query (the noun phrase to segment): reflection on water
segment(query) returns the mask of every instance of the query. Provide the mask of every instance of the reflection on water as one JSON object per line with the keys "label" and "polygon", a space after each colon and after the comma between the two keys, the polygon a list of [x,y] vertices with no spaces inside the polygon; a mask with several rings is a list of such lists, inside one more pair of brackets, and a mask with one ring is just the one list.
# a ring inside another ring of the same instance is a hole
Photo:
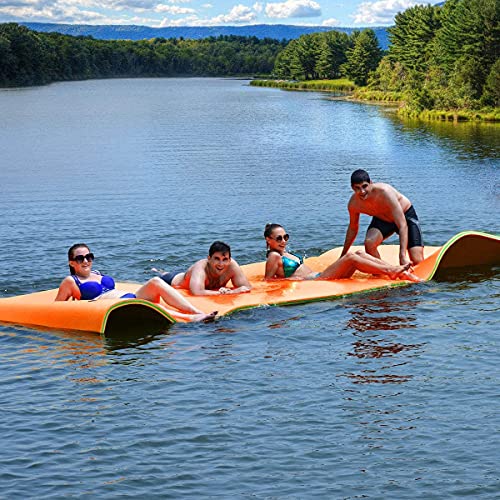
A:
{"label": "reflection on water", "polygon": [[276,329],[283,328],[288,326],[290,322],[296,321],[300,321],[303,317],[304,316],[293,316],[286,319],[273,323],[269,324],[268,328],[271,329]]}
{"label": "reflection on water", "polygon": [[[355,339],[352,345],[352,350],[347,355],[363,360],[386,360],[381,362],[370,363],[369,368],[361,364],[359,373],[349,373],[343,374],[357,384],[364,383],[379,383],[384,384],[408,382],[413,376],[409,374],[392,373],[392,371],[411,370],[408,364],[409,358],[408,354],[417,352],[424,344],[401,342],[401,337],[386,332],[401,330],[412,330],[417,328],[417,315],[414,308],[418,307],[418,295],[407,290],[387,290],[367,295],[364,300],[358,300],[353,304],[346,306],[350,316],[346,324],[347,331],[352,331]],[[416,289],[416,284],[411,287]],[[396,297],[396,293],[401,296]]]}
{"label": "reflection on water", "polygon": [[145,334],[144,329],[142,331],[138,329],[136,330],[127,330],[115,331],[111,334],[109,332],[103,335],[104,347],[109,351],[116,351],[122,349],[127,349],[145,345],[155,340],[163,335],[168,334],[168,330],[150,333]]}
{"label": "reflection on water", "polygon": [[413,119],[402,119],[389,112],[388,115],[395,125],[403,131],[407,137],[420,142],[424,140],[435,142],[448,149],[462,159],[495,161],[500,159],[500,123],[485,123],[463,122],[457,123],[441,121],[432,121],[426,122]]}
{"label": "reflection on water", "polygon": [[381,384],[391,384],[393,383],[398,384],[407,382],[414,376],[410,375],[405,376],[399,375],[390,374],[376,375],[375,373],[371,374],[370,371],[365,371],[366,374],[358,374],[348,373],[344,375],[350,379],[354,384],[368,384],[372,383]]}
{"label": "reflection on water", "polygon": [[[349,307],[350,318],[347,323],[347,327],[354,330],[359,333],[363,333],[369,331],[385,331],[416,328],[416,318],[415,309],[418,305],[418,294],[416,293],[416,285],[411,285],[415,291],[410,296],[410,292],[401,290],[397,292],[390,290],[375,293],[368,295],[366,301],[357,301]],[[396,292],[399,296],[396,299]]]}
{"label": "reflection on water", "polygon": [[434,278],[434,281],[453,283],[463,282],[464,287],[472,285],[472,284],[490,281],[500,276],[500,267],[496,266],[493,267],[489,266],[475,266],[473,267],[454,269],[444,269],[439,271]]}
{"label": "reflection on water", "polygon": [[36,358],[46,362],[50,365],[55,366],[61,363],[67,364],[78,369],[85,369],[91,367],[100,366],[106,363],[105,357],[106,353],[102,340],[98,334],[75,331],[65,331],[41,330],[37,332],[20,327],[6,332],[0,332],[0,336],[9,335],[13,337],[18,337],[24,344],[27,341],[33,342],[37,347],[23,347],[14,353],[10,354],[11,358],[17,359]]}
{"label": "reflection on water", "polygon": [[392,354],[397,354],[405,350],[415,349],[419,348],[424,344],[413,344],[391,343],[384,343],[389,341],[384,339],[380,340],[364,339],[365,340],[360,340],[353,343],[354,352],[348,352],[348,356],[355,356],[359,358],[379,358],[394,355]]}

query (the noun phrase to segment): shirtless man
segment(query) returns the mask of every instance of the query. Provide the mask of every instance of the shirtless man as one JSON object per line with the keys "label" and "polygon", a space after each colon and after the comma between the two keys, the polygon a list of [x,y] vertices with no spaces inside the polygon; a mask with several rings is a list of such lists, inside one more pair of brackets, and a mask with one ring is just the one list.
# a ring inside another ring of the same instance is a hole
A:
{"label": "shirtless man", "polygon": [[[251,286],[247,278],[236,261],[231,258],[230,246],[220,241],[215,241],[210,247],[209,252],[209,256],[205,259],[200,260],[194,264],[185,272],[175,272],[165,273],[160,276],[164,281],[171,285],[190,290],[193,295],[210,295],[233,294],[248,292],[251,290]],[[228,288],[226,285],[230,280],[235,288]]]}
{"label": "shirtless man", "polygon": [[351,185],[354,192],[348,204],[350,220],[345,239],[342,256],[346,254],[356,238],[359,228],[359,218],[361,213],[373,216],[372,221],[367,231],[365,239],[365,249],[367,253],[379,259],[378,247],[383,241],[395,232],[399,234],[400,242],[399,260],[401,265],[405,265],[409,263],[416,264],[423,260],[423,240],[418,217],[409,199],[400,193],[391,185],[384,183],[372,183],[367,172],[360,169],[352,173],[351,180]]}

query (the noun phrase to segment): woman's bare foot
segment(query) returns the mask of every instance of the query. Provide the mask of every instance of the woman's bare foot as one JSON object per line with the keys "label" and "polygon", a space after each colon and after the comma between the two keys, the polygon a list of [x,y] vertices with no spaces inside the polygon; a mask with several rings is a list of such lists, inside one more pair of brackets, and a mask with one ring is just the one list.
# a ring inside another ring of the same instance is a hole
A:
{"label": "woman's bare foot", "polygon": [[208,314],[204,313],[194,314],[192,316],[192,321],[195,322],[204,322],[206,323],[214,321],[218,311],[214,311]]}
{"label": "woman's bare foot", "polygon": [[408,280],[414,282],[421,282],[425,281],[408,270],[404,271],[399,275],[400,280],[401,279]]}
{"label": "woman's bare foot", "polygon": [[393,266],[393,270],[387,274],[391,280],[396,280],[396,279],[401,277],[401,275],[409,270],[411,266],[411,263],[406,263],[408,264],[397,266]]}

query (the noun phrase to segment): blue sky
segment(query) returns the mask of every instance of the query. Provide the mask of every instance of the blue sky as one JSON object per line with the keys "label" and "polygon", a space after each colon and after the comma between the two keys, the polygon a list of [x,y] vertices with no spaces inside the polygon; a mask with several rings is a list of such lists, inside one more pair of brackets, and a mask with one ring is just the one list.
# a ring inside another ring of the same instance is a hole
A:
{"label": "blue sky", "polygon": [[20,21],[66,23],[73,24],[136,24],[156,27],[179,26],[246,25],[253,24],[284,24],[324,26],[359,27],[392,25],[396,13],[418,4],[437,4],[440,0],[419,1],[415,0],[271,0],[267,1],[243,0],[55,0],[0,0],[0,22]]}

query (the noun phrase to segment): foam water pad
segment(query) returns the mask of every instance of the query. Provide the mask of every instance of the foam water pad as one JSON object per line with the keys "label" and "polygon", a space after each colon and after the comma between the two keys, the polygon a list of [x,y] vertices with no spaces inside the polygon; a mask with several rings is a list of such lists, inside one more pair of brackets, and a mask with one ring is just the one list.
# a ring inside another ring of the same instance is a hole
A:
{"label": "foam water pad", "polygon": [[[0,299],[0,322],[56,329],[82,330],[102,333],[123,328],[135,328],[163,330],[176,320],[160,305],[139,299],[105,299],[90,301],[75,301],[55,302],[56,289],[31,294]],[[186,290],[180,290],[196,307],[207,313],[217,310],[219,315],[226,315],[234,312],[266,305],[286,305],[338,298],[388,287],[406,286],[413,283],[405,280],[395,280],[356,273],[352,278],[328,281],[318,280],[292,280],[288,279],[264,281],[265,261],[242,266],[253,287],[251,292],[233,295],[193,296]],[[415,267],[415,274],[424,280],[430,280],[444,270],[470,266],[500,264],[500,236],[484,233],[468,231],[457,234],[441,247],[425,247],[424,252],[425,260]],[[306,259],[306,264],[318,273],[339,258],[342,248],[335,248],[319,256]],[[399,245],[382,245],[379,249],[382,258],[388,262],[398,265]],[[117,289],[132,293],[139,288],[140,283],[116,283]]]}

